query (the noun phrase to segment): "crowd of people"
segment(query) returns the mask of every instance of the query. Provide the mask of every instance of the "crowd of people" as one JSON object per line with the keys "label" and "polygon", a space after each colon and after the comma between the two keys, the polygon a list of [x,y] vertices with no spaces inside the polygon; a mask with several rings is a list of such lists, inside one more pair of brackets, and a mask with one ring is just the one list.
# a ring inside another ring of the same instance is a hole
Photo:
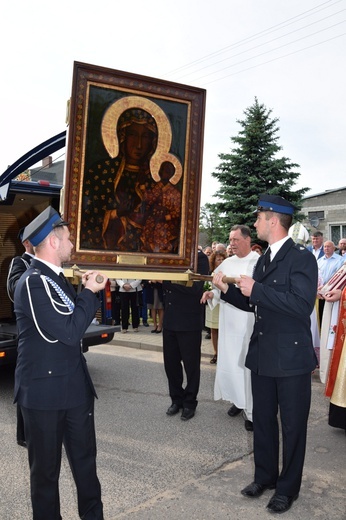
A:
{"label": "crowd of people", "polygon": [[112,302],[111,308],[112,322],[115,325],[121,325],[121,331],[123,334],[128,332],[129,326],[131,324],[133,332],[138,332],[140,324],[146,327],[150,326],[149,321],[150,317],[154,326],[150,333],[161,333],[163,326],[163,319],[164,311],[162,282],[157,281],[134,279],[110,279],[111,300]]}
{"label": "crowd of people", "polygon": [[[307,426],[311,399],[311,375],[319,366],[321,382],[326,384],[326,394],[330,399],[329,425],[346,430],[346,382],[345,315],[346,303],[345,274],[339,276],[337,285],[328,285],[346,262],[346,239],[341,238],[337,248],[318,231],[310,236],[300,223],[292,224],[294,205],[279,196],[261,195],[257,204],[255,226],[259,243],[252,243],[251,230],[246,224],[231,227],[228,245],[213,242],[211,246],[199,247],[197,269],[202,279],[189,285],[167,281],[124,279],[111,279],[113,322],[121,325],[121,332],[138,331],[141,318],[143,326],[148,326],[149,312],[152,322],[152,333],[162,333],[164,366],[171,403],[165,413],[171,417],[179,414],[182,421],[192,420],[196,413],[201,372],[201,346],[203,329],[209,329],[214,352],[211,362],[216,366],[214,399],[229,402],[227,413],[231,418],[243,413],[245,430],[253,433],[255,470],[253,481],[240,492],[247,498],[257,498],[269,489],[275,490],[266,507],[271,513],[287,512],[299,495],[305,455]],[[14,303],[19,335],[18,356],[15,378],[15,399],[18,411],[17,443],[28,448],[32,504],[35,520],[60,517],[58,482],[62,448],[64,444],[77,488],[79,514],[81,518],[103,519],[101,488],[96,471],[96,444],[93,408],[96,395],[80,346],[81,340],[99,305],[98,293],[106,287],[107,279],[98,280],[98,271],[90,270],[82,275],[83,290],[77,293],[63,275],[63,263],[69,260],[73,246],[69,239],[68,225],[53,208],[48,207],[21,232],[20,239],[27,252],[11,261],[8,277],[8,292]],[[280,441],[285,455],[281,462],[279,455]],[[305,244],[311,240],[311,248]]]}

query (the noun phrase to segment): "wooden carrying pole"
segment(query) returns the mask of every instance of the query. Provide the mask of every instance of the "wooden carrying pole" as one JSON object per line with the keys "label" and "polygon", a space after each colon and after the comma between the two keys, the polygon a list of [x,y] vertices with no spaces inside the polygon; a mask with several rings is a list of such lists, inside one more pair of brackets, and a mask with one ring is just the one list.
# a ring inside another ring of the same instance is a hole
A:
{"label": "wooden carrying pole", "polygon": [[[212,281],[213,279],[213,275],[201,275],[197,273],[192,273],[190,274],[189,275],[189,279],[192,281]],[[222,281],[225,283],[236,284],[236,279],[235,277],[223,276]]]}
{"label": "wooden carrying pole", "polygon": [[[162,272],[124,271],[120,270],[104,271],[102,270],[100,275],[97,275],[96,280],[99,284],[103,282],[104,277],[111,278],[128,278],[148,280],[167,280],[178,283],[185,283],[188,285],[195,281],[212,281],[213,277],[212,275],[202,275],[188,270],[181,273],[173,273]],[[80,269],[77,265],[73,265],[72,267],[64,269],[65,275],[72,278],[75,276],[79,278],[87,271]],[[229,283],[236,284],[236,278],[232,277],[224,276],[222,280],[225,283]],[[88,269],[92,270],[92,266]]]}
{"label": "wooden carrying pole", "polygon": [[[86,271],[80,270],[80,269],[76,267],[78,266],[74,266],[72,267],[73,271],[74,275],[75,275],[80,278],[84,275]],[[104,280],[104,278],[102,275],[98,274],[95,279],[97,283],[102,284]]]}

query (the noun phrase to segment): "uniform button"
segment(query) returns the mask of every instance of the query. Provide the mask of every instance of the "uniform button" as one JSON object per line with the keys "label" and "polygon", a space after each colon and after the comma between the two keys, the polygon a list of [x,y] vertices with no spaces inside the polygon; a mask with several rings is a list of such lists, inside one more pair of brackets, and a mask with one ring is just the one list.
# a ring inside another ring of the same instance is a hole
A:
{"label": "uniform button", "polygon": [[293,343],[295,343],[297,346],[298,342],[297,341]]}
{"label": "uniform button", "polygon": [[52,371],[48,371],[48,374],[52,374]]}
{"label": "uniform button", "polygon": [[263,332],[261,332],[258,334],[262,336],[263,334]]}

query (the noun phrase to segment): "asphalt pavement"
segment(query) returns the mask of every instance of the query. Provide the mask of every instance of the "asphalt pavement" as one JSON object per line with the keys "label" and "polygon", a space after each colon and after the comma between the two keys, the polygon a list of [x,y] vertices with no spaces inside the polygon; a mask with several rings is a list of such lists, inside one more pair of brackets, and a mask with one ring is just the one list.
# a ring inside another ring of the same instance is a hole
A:
{"label": "asphalt pavement", "polygon": [[[213,401],[213,386],[215,367],[209,363],[213,353],[210,340],[206,340],[203,333],[201,388],[196,416],[185,424],[179,416],[167,417],[165,412],[170,403],[162,360],[162,334],[151,334],[152,327],[140,326],[139,332],[117,333],[110,344],[92,347],[86,355],[90,371],[99,396],[96,406],[96,419],[98,450],[98,471],[103,493],[105,520],[127,519],[142,520],[225,520],[268,519],[274,517],[265,508],[273,491],[266,491],[259,499],[249,499],[242,496],[239,491],[253,479],[252,433],[245,431],[243,417],[230,418],[227,414],[229,403]],[[346,437],[343,431],[327,426],[328,401],[324,396],[317,372],[312,375],[313,398],[309,422],[306,460],[300,497],[282,518],[306,520],[346,520]],[[26,450],[15,443],[15,408],[12,403],[13,370],[2,368],[0,372],[0,490],[0,520],[30,520],[31,516],[28,467]],[[65,457],[63,457],[60,484],[62,515],[64,520],[78,520],[74,483]]]}

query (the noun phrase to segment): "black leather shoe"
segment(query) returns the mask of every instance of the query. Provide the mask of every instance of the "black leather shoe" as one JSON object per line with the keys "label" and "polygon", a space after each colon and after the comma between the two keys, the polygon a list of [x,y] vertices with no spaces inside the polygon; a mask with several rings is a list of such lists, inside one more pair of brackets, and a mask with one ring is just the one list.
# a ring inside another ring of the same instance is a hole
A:
{"label": "black leather shoe", "polygon": [[242,409],[237,408],[234,404],[233,404],[229,410],[227,412],[229,416],[234,417],[238,415],[242,412]]}
{"label": "black leather shoe", "polygon": [[283,513],[289,510],[291,507],[293,503],[297,499],[299,495],[297,494],[293,496],[289,496],[281,495],[275,493],[268,503],[267,508],[271,513],[279,513],[277,514]]}
{"label": "black leather shoe", "polygon": [[181,416],[181,420],[186,421],[194,417],[195,413],[195,410],[186,408],[184,408],[182,413]]}
{"label": "black leather shoe", "polygon": [[245,427],[246,431],[253,432],[253,422],[249,420],[246,419],[245,422]]}
{"label": "black leather shoe", "polygon": [[167,415],[172,416],[178,413],[181,408],[177,404],[173,403],[167,410],[166,413]]}
{"label": "black leather shoe", "polygon": [[27,444],[25,440],[17,440],[17,444],[20,446],[27,448]]}
{"label": "black leather shoe", "polygon": [[247,497],[254,498],[260,497],[263,493],[265,491],[268,489],[274,489],[275,485],[274,484],[266,485],[259,484],[255,482],[252,482],[252,483],[245,487],[241,492],[242,495]]}

